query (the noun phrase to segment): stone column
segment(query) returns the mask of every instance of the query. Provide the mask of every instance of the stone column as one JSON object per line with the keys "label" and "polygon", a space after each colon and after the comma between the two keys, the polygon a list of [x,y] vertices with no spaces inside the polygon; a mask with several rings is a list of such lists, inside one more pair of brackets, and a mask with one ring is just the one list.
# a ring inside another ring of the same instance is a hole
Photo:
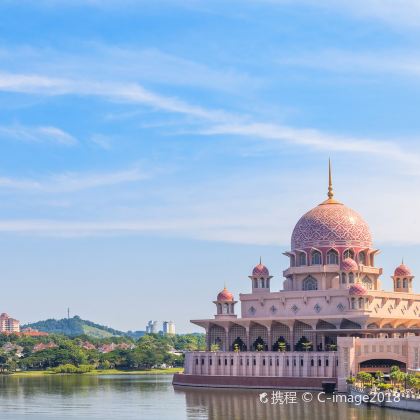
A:
{"label": "stone column", "polygon": [[267,345],[268,347],[268,351],[272,351],[272,340],[271,327],[267,327],[268,335],[268,340]]}
{"label": "stone column", "polygon": [[225,340],[224,351],[230,351],[229,333],[229,327],[227,326],[224,327],[225,331]]}
{"label": "stone column", "polygon": [[246,328],[246,340],[247,350],[248,352],[251,351],[250,334],[250,328],[249,326],[244,328]]}

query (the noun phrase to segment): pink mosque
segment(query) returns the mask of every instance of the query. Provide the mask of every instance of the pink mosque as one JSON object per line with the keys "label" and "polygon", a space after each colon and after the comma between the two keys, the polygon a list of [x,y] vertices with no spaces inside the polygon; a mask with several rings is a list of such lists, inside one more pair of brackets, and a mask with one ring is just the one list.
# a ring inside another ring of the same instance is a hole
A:
{"label": "pink mosque", "polygon": [[393,291],[386,291],[381,288],[382,269],[374,264],[379,250],[374,248],[369,226],[359,214],[334,198],[330,165],[328,198],[299,219],[291,235],[291,250],[283,253],[289,258],[290,265],[283,273],[283,290],[271,290],[272,277],[268,269],[261,261],[254,267],[250,276],[251,292],[239,295],[241,317],[235,313],[237,302],[232,293],[225,288],[218,294],[215,301],[216,313],[213,318],[190,321],[206,330],[207,350],[187,352],[184,373],[174,375],[174,384],[188,386],[293,388],[300,389],[320,389],[333,386],[340,391],[346,391],[346,378],[360,371],[388,371],[392,365],[398,365],[403,370],[419,370],[420,330],[420,294],[413,293],[413,273],[403,262],[393,272]]}

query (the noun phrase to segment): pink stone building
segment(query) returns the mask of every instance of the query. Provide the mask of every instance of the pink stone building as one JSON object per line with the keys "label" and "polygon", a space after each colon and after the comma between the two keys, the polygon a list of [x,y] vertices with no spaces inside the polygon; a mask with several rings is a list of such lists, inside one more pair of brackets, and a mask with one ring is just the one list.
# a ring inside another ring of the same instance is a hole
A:
{"label": "pink stone building", "polygon": [[8,314],[4,313],[3,312],[0,316],[0,333],[16,333],[20,332],[20,323],[18,320],[11,318]]}
{"label": "pink stone building", "polygon": [[[267,267],[260,262],[254,267],[249,278],[251,292],[239,294],[239,303],[226,288],[219,293],[215,301],[216,310],[213,318],[191,321],[206,331],[207,351],[186,353],[185,373],[174,376],[174,385],[308,388],[319,389],[326,383],[334,384],[340,390],[345,390],[345,378],[360,371],[388,371],[392,365],[399,365],[403,370],[419,368],[420,332],[420,294],[413,293],[413,272],[402,262],[393,273],[393,291],[384,291],[381,286],[382,268],[376,266],[375,260],[379,250],[374,248],[370,228],[360,215],[334,198],[330,167],[328,198],[300,218],[292,233],[290,250],[283,253],[289,258],[289,265],[283,272],[283,290],[272,290],[272,277]],[[234,312],[238,304],[241,317]]]}

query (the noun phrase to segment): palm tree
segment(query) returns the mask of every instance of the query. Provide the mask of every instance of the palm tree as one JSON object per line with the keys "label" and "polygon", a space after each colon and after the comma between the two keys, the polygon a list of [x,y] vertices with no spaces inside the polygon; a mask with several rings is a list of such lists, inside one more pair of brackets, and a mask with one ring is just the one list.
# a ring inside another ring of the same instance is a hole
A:
{"label": "palm tree", "polygon": [[312,342],[308,341],[304,341],[306,342],[302,342],[302,345],[305,351],[307,351],[311,349],[312,347]]}

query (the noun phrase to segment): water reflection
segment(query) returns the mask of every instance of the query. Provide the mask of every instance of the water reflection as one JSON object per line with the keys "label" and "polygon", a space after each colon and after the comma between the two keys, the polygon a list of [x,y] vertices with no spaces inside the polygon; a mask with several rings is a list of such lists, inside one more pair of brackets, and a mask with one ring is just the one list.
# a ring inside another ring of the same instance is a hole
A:
{"label": "water reflection", "polygon": [[270,397],[271,391],[267,390],[269,401],[265,404],[261,403],[258,396],[260,391],[254,390],[210,389],[184,389],[176,387],[175,393],[184,393],[186,402],[187,418],[192,419],[231,420],[283,419],[294,420],[320,419],[325,420],[350,419],[377,420],[406,420],[416,418],[416,414],[402,411],[381,409],[376,407],[356,406],[350,404],[327,401],[323,403],[317,401],[317,391],[312,392],[314,399],[311,403],[302,402],[302,393],[297,393],[296,403],[280,404],[271,404]]}
{"label": "water reflection", "polygon": [[108,419],[175,420],[181,419],[240,420],[276,419],[283,418],[290,420],[308,419],[313,420],[359,419],[368,420],[411,420],[417,416],[413,413],[362,406],[358,407],[347,404],[336,404],[329,402],[322,404],[318,402],[303,403],[298,393],[298,404],[279,405],[263,404],[259,402],[258,390],[206,389],[178,388],[174,390],[171,383],[172,375],[138,375],[82,376],[52,375],[39,377],[10,377],[0,376],[0,420],[37,420],[71,418],[81,420]]}

